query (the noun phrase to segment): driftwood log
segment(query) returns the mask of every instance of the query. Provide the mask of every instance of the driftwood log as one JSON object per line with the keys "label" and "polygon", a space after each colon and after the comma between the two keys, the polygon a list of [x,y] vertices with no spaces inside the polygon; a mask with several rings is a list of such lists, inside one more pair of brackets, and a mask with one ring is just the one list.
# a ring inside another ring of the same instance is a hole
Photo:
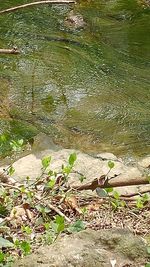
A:
{"label": "driftwood log", "polygon": [[75,0],[59,0],[61,1],[53,0],[47,0],[45,1],[39,1],[26,4],[17,6],[3,10],[0,11],[0,15],[6,13],[12,12],[20,9],[29,7],[38,5],[43,4],[70,4],[75,3]]}
{"label": "driftwood log", "polygon": [[20,53],[18,49],[17,48],[13,48],[11,49],[0,49],[0,54],[19,54]]}

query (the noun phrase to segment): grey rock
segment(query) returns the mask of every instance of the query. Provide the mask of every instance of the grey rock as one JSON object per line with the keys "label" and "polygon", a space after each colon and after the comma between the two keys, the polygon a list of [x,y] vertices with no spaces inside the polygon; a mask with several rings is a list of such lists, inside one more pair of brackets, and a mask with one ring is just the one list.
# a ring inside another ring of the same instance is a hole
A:
{"label": "grey rock", "polygon": [[139,161],[138,164],[140,167],[146,168],[150,168],[150,156],[148,156],[144,158]]}
{"label": "grey rock", "polygon": [[142,239],[133,235],[133,234],[126,230],[118,229],[113,230],[101,230],[97,231],[91,230],[86,230],[76,234],[69,236],[65,236],[61,238],[51,245],[39,248],[37,252],[22,259],[15,262],[13,267],[32,267],[36,266],[41,267],[103,267],[111,267],[111,261],[115,259],[118,267],[121,266],[128,266],[127,264],[131,264],[129,266],[134,266],[139,267],[146,262],[148,256],[146,250],[146,245]]}

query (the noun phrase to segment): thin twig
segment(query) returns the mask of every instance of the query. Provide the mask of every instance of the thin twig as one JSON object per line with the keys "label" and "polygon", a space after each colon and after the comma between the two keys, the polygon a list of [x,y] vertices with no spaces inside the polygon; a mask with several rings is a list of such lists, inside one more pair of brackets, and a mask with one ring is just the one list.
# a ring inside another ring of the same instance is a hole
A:
{"label": "thin twig", "polygon": [[[20,192],[21,192],[21,189],[19,187],[5,183],[2,183],[1,181],[0,185],[4,187],[11,188],[9,189],[14,189]],[[18,185],[21,186],[23,185]]]}
{"label": "thin twig", "polygon": [[[50,209],[54,211],[61,216],[64,217],[67,222],[69,223],[72,221],[62,212],[61,212],[59,208],[55,207],[51,204],[50,203],[46,203],[46,204]],[[36,199],[40,201],[41,199],[41,197],[37,195],[35,195]]]}
{"label": "thin twig", "polygon": [[39,1],[26,4],[18,6],[17,6],[3,10],[0,11],[0,15],[1,14],[12,12],[17,10],[20,9],[33,6],[43,4],[68,4],[75,3],[75,1],[73,0],[67,0],[69,1],[63,0],[59,1],[55,0],[48,0],[46,1]]}
{"label": "thin twig", "polygon": [[70,223],[71,221],[65,214],[60,211],[60,208],[59,210],[56,206],[55,208],[52,204],[48,204],[47,202],[47,206],[61,216],[64,217],[67,222]]}

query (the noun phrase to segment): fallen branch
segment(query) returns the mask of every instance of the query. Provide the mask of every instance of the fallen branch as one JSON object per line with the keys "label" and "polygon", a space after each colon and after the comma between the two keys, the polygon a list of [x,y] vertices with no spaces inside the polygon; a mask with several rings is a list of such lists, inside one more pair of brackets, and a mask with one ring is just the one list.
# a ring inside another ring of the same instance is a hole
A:
{"label": "fallen branch", "polygon": [[75,3],[75,1],[73,0],[67,0],[69,1],[63,0],[59,1],[55,0],[48,0],[46,1],[39,1],[26,4],[18,6],[17,6],[3,10],[0,11],[0,15],[1,14],[12,12],[17,10],[20,9],[33,6],[43,4],[68,4]]}
{"label": "fallen branch", "polygon": [[14,49],[0,49],[0,54],[19,54],[20,53],[18,49],[16,48],[12,48]]}
{"label": "fallen branch", "polygon": [[108,180],[104,178],[108,178],[104,175],[103,175],[99,178],[100,179],[96,178],[92,181],[88,183],[84,184],[80,186],[76,186],[70,187],[74,190],[82,191],[83,190],[90,190],[94,191],[95,189],[99,187],[100,188],[120,187],[127,186],[138,185],[149,184],[149,181],[144,177],[135,178],[128,180],[130,179],[120,179],[119,176],[110,178],[109,180]]}

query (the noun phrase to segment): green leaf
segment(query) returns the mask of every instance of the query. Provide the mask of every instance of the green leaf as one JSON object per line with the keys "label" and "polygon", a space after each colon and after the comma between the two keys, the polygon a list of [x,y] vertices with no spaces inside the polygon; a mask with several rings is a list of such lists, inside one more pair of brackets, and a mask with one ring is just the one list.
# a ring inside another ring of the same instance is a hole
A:
{"label": "green leaf", "polygon": [[147,247],[147,253],[150,254],[150,247]]}
{"label": "green leaf", "polygon": [[105,188],[105,190],[108,194],[109,193],[113,192],[114,189],[110,187],[111,188]]}
{"label": "green leaf", "polygon": [[35,208],[41,213],[43,213],[45,211],[45,207],[43,205],[39,204],[40,205],[36,205]]}
{"label": "green leaf", "polygon": [[145,267],[150,267],[150,263],[146,263]]}
{"label": "green leaf", "polygon": [[10,166],[9,170],[8,168],[8,173],[10,176],[14,174],[15,170],[13,166]]}
{"label": "green leaf", "polygon": [[22,241],[20,244],[20,247],[24,255],[28,255],[30,253],[31,249],[30,243],[26,241]]}
{"label": "green leaf", "polygon": [[6,205],[0,204],[0,215],[5,216],[8,214],[8,211],[6,207],[4,206]]}
{"label": "green leaf", "polygon": [[115,191],[113,191],[113,195],[116,200],[117,200],[121,197],[120,196],[119,192]]}
{"label": "green leaf", "polygon": [[118,200],[115,200],[111,202],[112,207],[115,211],[119,206]]}
{"label": "green leaf", "polygon": [[79,179],[81,183],[86,179],[86,177],[82,175],[80,175]]}
{"label": "green leaf", "polygon": [[15,245],[13,243],[8,240],[1,237],[0,238],[0,248],[14,247],[13,246]]}
{"label": "green leaf", "polygon": [[49,182],[47,183],[45,187],[47,188],[45,189],[50,188],[51,189],[55,186],[56,180],[55,178],[51,178]]}
{"label": "green leaf", "polygon": [[29,235],[32,233],[32,229],[28,226],[23,225],[21,228],[22,232],[24,232]]}
{"label": "green leaf", "polygon": [[5,254],[2,252],[0,252],[0,263],[2,263],[3,262],[5,258]]}
{"label": "green leaf", "polygon": [[105,189],[97,188],[96,187],[96,192],[98,196],[102,198],[107,197],[108,197],[108,194]]}
{"label": "green leaf", "polygon": [[71,166],[67,166],[63,168],[63,173],[64,173],[68,175],[70,174],[72,167]]}
{"label": "green leaf", "polygon": [[79,232],[85,229],[85,225],[82,220],[77,220],[76,222],[69,226],[68,231],[71,232]]}
{"label": "green leaf", "polygon": [[57,225],[56,229],[57,233],[59,233],[63,231],[64,231],[65,227],[64,218],[65,217],[57,215],[55,221],[56,225]]}
{"label": "green leaf", "polygon": [[142,199],[143,198],[139,197],[136,202],[137,209],[138,208],[140,208],[138,209],[143,208],[144,204]]}
{"label": "green leaf", "polygon": [[72,166],[73,166],[77,158],[77,157],[76,153],[72,153],[71,155],[70,153],[69,160],[69,165]]}
{"label": "green leaf", "polygon": [[114,168],[115,165],[114,162],[110,161],[108,161],[108,166],[110,169]]}
{"label": "green leaf", "polygon": [[46,169],[49,167],[51,160],[51,156],[46,156],[48,157],[44,157],[42,160],[42,166],[45,170]]}

